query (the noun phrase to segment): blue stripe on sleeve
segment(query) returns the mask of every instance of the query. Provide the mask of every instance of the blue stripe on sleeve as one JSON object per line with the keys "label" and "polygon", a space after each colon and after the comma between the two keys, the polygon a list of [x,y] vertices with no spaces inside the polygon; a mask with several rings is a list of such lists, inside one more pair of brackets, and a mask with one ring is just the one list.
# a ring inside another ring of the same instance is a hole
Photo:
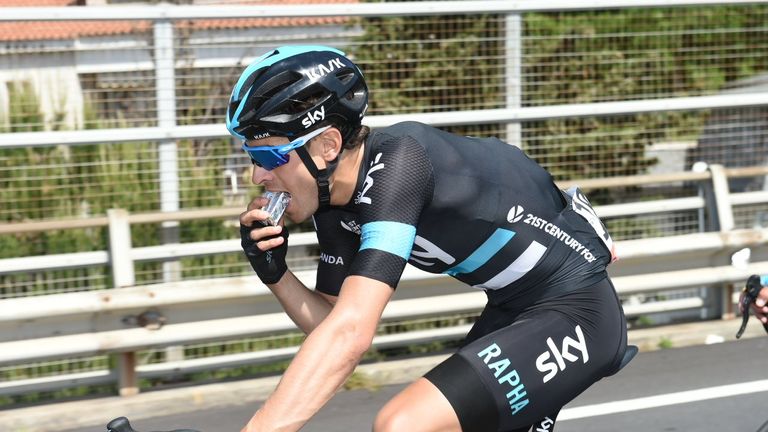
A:
{"label": "blue stripe on sleeve", "polygon": [[515,233],[514,231],[498,228],[485,242],[468,257],[463,261],[457,265],[443,272],[453,276],[463,273],[471,273],[487,262],[514,237]]}
{"label": "blue stripe on sleeve", "polygon": [[414,226],[398,222],[384,221],[377,221],[364,224],[361,229],[361,245],[359,249],[361,251],[365,249],[375,249],[390,253],[400,257],[407,261],[410,255],[416,234],[416,229]]}

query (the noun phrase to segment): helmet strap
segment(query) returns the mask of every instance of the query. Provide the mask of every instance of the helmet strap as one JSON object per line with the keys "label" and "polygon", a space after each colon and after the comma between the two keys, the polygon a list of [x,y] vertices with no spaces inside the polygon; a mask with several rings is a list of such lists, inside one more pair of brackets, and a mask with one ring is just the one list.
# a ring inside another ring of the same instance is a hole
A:
{"label": "helmet strap", "polygon": [[318,169],[304,145],[295,150],[300,157],[310,173],[316,180],[318,188],[318,194],[319,204],[318,213],[329,209],[331,197],[330,198],[329,179],[330,175],[334,172],[338,164],[339,158],[338,154],[334,160],[329,162],[326,168],[322,169]]}

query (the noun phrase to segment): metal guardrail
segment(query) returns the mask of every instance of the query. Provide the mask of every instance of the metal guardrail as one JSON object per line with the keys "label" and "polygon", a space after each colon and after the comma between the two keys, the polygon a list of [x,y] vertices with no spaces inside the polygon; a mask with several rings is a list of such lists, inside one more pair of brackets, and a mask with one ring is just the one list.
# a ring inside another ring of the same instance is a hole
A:
{"label": "metal guardrail", "polygon": [[[708,96],[669,98],[662,99],[523,107],[465,111],[367,116],[364,124],[374,128],[382,127],[404,121],[417,121],[436,126],[451,126],[525,122],[551,119],[605,116],[659,112],[688,111],[706,109],[744,108],[768,105],[768,93],[764,92],[733,95],[724,94]],[[231,137],[223,124],[185,125],[76,131],[36,132],[23,132],[8,134],[0,134],[0,149],[5,148],[40,147],[62,145],[75,145],[120,142],[176,140]]]}
{"label": "metal guardrail", "polygon": [[[0,383],[0,395],[83,384],[106,383],[119,379],[122,394],[135,393],[137,379],[284,359],[295,353],[296,347],[137,366],[135,354],[138,350],[296,330],[294,324],[282,313],[274,313],[264,306],[272,300],[268,290],[255,276],[177,282],[133,287],[133,267],[135,261],[160,260],[240,251],[239,240],[228,240],[132,248],[130,242],[130,223],[160,222],[168,218],[179,220],[179,214],[160,213],[133,215],[121,210],[112,210],[108,217],[82,221],[78,227],[109,225],[111,250],[0,260],[0,275],[54,268],[71,268],[109,264],[112,268],[116,289],[0,300],[0,365],[18,364],[32,361],[109,353],[116,353],[121,360],[116,371],[102,371]],[[644,178],[649,184],[705,179],[708,192],[699,197],[642,202],[595,207],[603,218],[669,211],[707,209],[720,224],[717,231],[685,235],[616,242],[621,260],[612,266],[611,272],[618,292],[623,295],[664,291],[703,286],[718,287],[720,295],[667,300],[648,304],[626,305],[625,312],[630,316],[681,310],[706,308],[712,317],[732,315],[730,284],[742,281],[751,273],[768,273],[768,229],[733,230],[732,205],[768,202],[768,192],[729,194],[725,185],[728,173],[733,176],[762,174],[768,169],[727,170],[714,165],[705,173],[684,173]],[[391,301],[384,314],[383,321],[479,311],[486,304],[483,292],[470,292]],[[459,338],[468,331],[466,324],[454,327],[380,336],[374,340],[374,347],[402,346],[422,341]],[[450,280],[447,276],[430,274],[408,266],[402,277],[404,285],[442,284]],[[165,318],[165,325],[157,329],[141,328],[124,320],[153,310]],[[61,228],[61,221],[0,224],[0,232],[45,231],[46,225]],[[749,246],[758,260],[747,269],[737,269],[729,265],[730,253]],[[235,216],[234,208],[217,211],[185,212],[183,218]],[[314,233],[297,233],[291,237],[291,247],[316,244]],[[296,274],[309,288],[314,285],[315,271],[303,271]],[[623,184],[612,179],[591,181],[592,188]]]}

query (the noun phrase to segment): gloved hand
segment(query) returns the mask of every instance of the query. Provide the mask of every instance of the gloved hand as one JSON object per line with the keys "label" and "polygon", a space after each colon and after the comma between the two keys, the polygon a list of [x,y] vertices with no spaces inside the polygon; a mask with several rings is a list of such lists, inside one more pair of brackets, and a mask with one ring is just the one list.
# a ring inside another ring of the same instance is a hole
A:
{"label": "gloved hand", "polygon": [[264,207],[269,203],[270,197],[262,196],[253,199],[249,204],[247,210],[240,215],[240,224],[241,246],[252,267],[264,284],[273,284],[278,282],[287,270],[286,260],[288,232],[283,225],[273,226],[266,221],[271,217],[270,212],[264,211]]}
{"label": "gloved hand", "polygon": [[280,234],[265,237],[258,240],[260,241],[273,239],[282,236],[284,240],[279,246],[263,251],[257,245],[258,241],[252,238],[251,233],[262,229],[266,229],[268,226],[256,220],[251,226],[240,225],[241,246],[252,267],[263,283],[268,284],[273,284],[278,282],[287,270],[287,266],[286,262],[288,231],[283,226]]}

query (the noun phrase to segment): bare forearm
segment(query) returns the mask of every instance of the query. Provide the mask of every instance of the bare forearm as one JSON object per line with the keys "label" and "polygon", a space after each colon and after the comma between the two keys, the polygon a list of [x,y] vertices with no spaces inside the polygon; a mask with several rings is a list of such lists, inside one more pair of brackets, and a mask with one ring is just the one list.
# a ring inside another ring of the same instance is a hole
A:
{"label": "bare forearm", "polygon": [[270,290],[272,291],[288,315],[299,328],[307,334],[311,333],[327,316],[332,309],[332,305],[319,294],[309,289],[300,281],[296,277],[291,271],[287,271],[277,284],[269,285]]}
{"label": "bare forearm", "polygon": [[[259,411],[253,416],[244,432],[274,431],[295,431],[302,427],[334,394],[350,375],[364,353],[370,346],[383,311],[393,292],[391,287],[381,282],[360,276],[349,276],[345,280],[337,301],[331,311],[308,336],[274,392]],[[281,280],[281,284],[286,284],[291,280]]]}
{"label": "bare forearm", "polygon": [[325,322],[309,335],[284,375],[276,390],[251,420],[248,431],[297,431],[329,401],[353,371],[365,351],[361,346],[354,330],[337,325],[331,322]]}

